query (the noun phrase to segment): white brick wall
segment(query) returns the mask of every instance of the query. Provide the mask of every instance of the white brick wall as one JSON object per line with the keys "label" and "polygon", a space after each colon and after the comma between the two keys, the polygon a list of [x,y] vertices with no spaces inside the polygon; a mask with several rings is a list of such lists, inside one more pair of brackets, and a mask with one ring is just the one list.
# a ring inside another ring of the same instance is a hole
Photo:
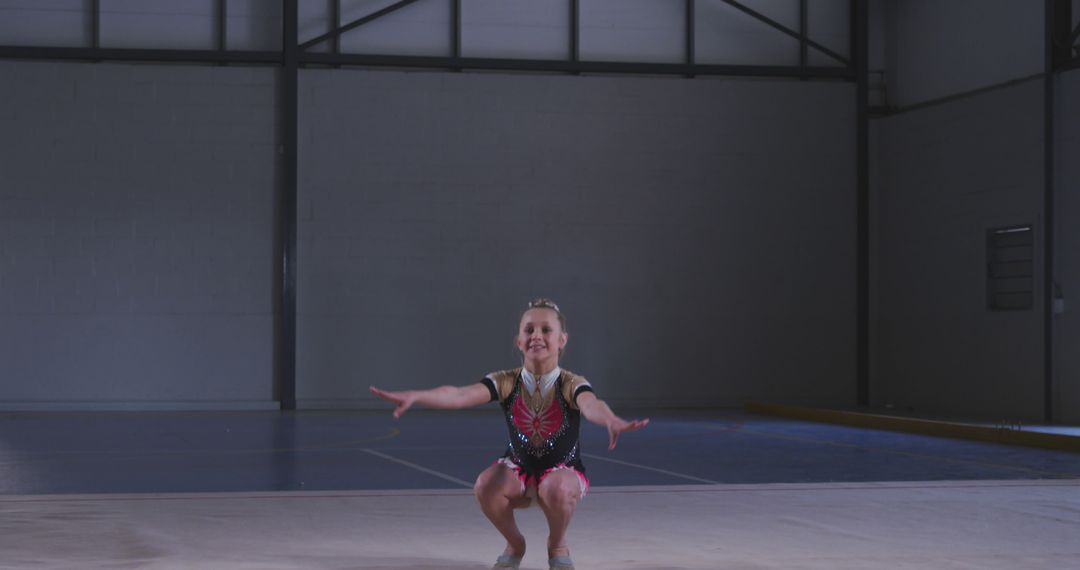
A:
{"label": "white brick wall", "polygon": [[307,70],[302,73],[300,247],[298,393],[302,405],[364,405],[368,383],[399,387],[468,382],[516,360],[511,341],[523,303],[539,294],[555,298],[569,315],[572,339],[565,366],[592,377],[605,396],[628,404],[738,405],[751,398],[846,405],[853,398],[854,266],[853,122],[851,85],[819,83]]}
{"label": "white brick wall", "polygon": [[[875,121],[878,137],[877,284],[876,372],[871,390],[875,405],[889,403],[922,411],[1028,419],[1041,418],[1043,385],[1041,295],[1037,294],[1034,311],[992,312],[986,310],[986,229],[1031,222],[1041,236],[1043,181],[1043,121],[1041,80]],[[1041,264],[1036,262],[1036,289],[1041,292]],[[1035,251],[1036,261],[1042,256],[1040,243]]]}
{"label": "white brick wall", "polygon": [[0,360],[6,363],[0,383],[0,402],[5,406],[66,406],[138,401],[137,406],[184,405],[271,405],[271,309],[273,173],[275,169],[274,78],[272,70],[169,66],[1,62],[0,108],[19,110],[0,115],[0,330]]}

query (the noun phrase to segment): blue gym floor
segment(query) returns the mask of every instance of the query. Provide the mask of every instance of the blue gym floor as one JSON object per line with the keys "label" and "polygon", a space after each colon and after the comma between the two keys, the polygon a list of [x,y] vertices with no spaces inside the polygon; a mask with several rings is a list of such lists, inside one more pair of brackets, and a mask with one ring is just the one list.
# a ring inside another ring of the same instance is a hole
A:
{"label": "blue gym floor", "polygon": [[[37,413],[0,413],[0,495],[410,489],[458,489],[470,486],[476,475],[501,454],[508,435],[498,410],[454,412],[413,411],[395,422],[388,410],[347,412]],[[588,474],[594,486],[671,485],[722,483],[788,483],[1034,479],[1080,479],[1080,454],[932,437],[773,418],[734,411],[655,411],[647,414],[620,411],[626,417],[650,417],[653,423],[643,431],[624,435],[615,451],[607,452],[606,431],[583,422],[583,448]]]}

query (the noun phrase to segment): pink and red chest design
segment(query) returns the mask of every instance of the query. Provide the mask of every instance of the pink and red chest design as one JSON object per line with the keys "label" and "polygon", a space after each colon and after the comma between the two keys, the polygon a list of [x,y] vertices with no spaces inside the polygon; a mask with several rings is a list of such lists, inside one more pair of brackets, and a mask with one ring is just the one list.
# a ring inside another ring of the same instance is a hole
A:
{"label": "pink and red chest design", "polygon": [[565,419],[562,407],[554,398],[538,411],[534,410],[527,405],[523,396],[520,392],[515,399],[512,409],[512,415],[515,428],[529,439],[530,445],[539,446],[558,432]]}

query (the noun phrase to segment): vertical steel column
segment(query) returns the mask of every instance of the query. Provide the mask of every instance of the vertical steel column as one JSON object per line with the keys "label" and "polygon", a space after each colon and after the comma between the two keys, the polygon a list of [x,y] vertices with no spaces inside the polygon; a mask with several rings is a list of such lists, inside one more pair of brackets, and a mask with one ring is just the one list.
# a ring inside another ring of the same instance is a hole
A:
{"label": "vertical steel column", "polygon": [[[686,43],[685,47],[686,57],[686,63],[691,66],[695,64],[695,46],[696,16],[695,12],[696,8],[696,4],[695,0],[686,0],[685,15],[686,13]],[[695,77],[695,74],[688,74],[687,77]]]}
{"label": "vertical steel column", "polygon": [[807,0],[800,0],[800,68],[805,72],[808,65],[808,45],[807,41],[808,35],[808,4]]}
{"label": "vertical steel column", "polygon": [[580,55],[580,9],[579,0],[570,0],[570,59],[573,63],[579,61]]}
{"label": "vertical steel column", "polygon": [[90,0],[90,31],[91,47],[95,49],[100,48],[100,17],[101,13],[100,8],[100,0]]}
{"label": "vertical steel column", "polygon": [[215,28],[216,42],[216,49],[219,51],[225,51],[227,48],[227,0],[215,0],[216,16]]}
{"label": "vertical steel column", "polygon": [[[452,59],[457,60],[461,58],[461,0],[451,0],[451,47]],[[459,72],[463,71],[463,67],[454,67],[451,71]]]}
{"label": "vertical steel column", "polygon": [[1059,1],[1053,0],[1044,0],[1045,18],[1045,42],[1044,109],[1044,196],[1043,219],[1043,271],[1044,397],[1044,422],[1052,424],[1054,421],[1054,334],[1054,207],[1054,131],[1053,127],[1054,109],[1054,75],[1056,50],[1055,45],[1055,10]]}
{"label": "vertical steel column", "polygon": [[280,110],[279,116],[281,139],[279,150],[282,163],[282,182],[278,214],[278,230],[280,270],[280,295],[278,301],[275,337],[277,338],[276,371],[279,380],[277,393],[281,410],[294,410],[296,406],[296,362],[297,206],[298,172],[298,0],[283,0],[283,22]]}
{"label": "vertical steel column", "polygon": [[870,325],[869,302],[869,183],[868,54],[868,28],[869,22],[867,0],[851,0],[852,62],[856,79],[856,241],[856,311],[857,315],[856,334],[856,401],[858,406],[864,407],[869,405],[869,362],[870,350],[869,343]]}
{"label": "vertical steel column", "polygon": [[452,4],[451,9],[451,39],[452,57],[456,59],[461,57],[461,0],[451,0]]}
{"label": "vertical steel column", "polygon": [[[331,30],[338,30],[341,26],[341,0],[331,0],[331,15],[332,23]],[[332,39],[332,53],[336,54],[340,54],[340,35],[335,35]]]}

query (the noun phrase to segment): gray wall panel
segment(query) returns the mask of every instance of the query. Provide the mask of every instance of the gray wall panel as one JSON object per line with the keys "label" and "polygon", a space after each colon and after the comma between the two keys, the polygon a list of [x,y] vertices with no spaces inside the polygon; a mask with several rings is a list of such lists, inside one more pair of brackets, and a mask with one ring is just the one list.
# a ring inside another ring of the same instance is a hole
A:
{"label": "gray wall panel", "polygon": [[906,106],[1041,73],[1044,68],[1044,3],[1027,0],[953,0],[946,2],[931,0],[886,0],[886,55],[890,101],[893,105]]}
{"label": "gray wall panel", "polygon": [[272,221],[275,159],[274,70],[134,65],[1,62],[0,74],[9,79],[0,90],[0,169],[0,359],[6,366],[0,381],[0,405],[7,407],[63,407],[131,402],[133,407],[271,406],[272,393]]}
{"label": "gray wall panel", "polygon": [[[1041,295],[1037,294],[1034,310],[996,313],[986,310],[986,229],[1015,224],[1034,223],[1037,235],[1042,231],[1043,147],[1042,83],[1031,81],[1017,86],[876,121],[878,139],[876,245],[877,319],[874,403],[933,412],[1032,419],[1041,418],[1043,388]],[[1035,257],[1041,257],[1041,243],[1036,244]],[[1040,263],[1036,262],[1035,276],[1041,276]]]}
{"label": "gray wall panel", "polygon": [[850,85],[757,81],[309,71],[302,72],[301,121],[302,155],[299,300],[298,399],[307,406],[366,405],[369,382],[392,388],[464,383],[518,361],[510,342],[526,300],[543,294],[559,301],[570,318],[571,343],[564,365],[594,379],[602,395],[628,404],[737,405],[752,398],[846,406],[853,399],[854,263],[853,121]]}
{"label": "gray wall panel", "polygon": [[1080,71],[1072,71],[1058,76],[1056,98],[1056,178],[1055,182],[1056,198],[1056,258],[1055,263],[1057,278],[1065,300],[1065,313],[1057,315],[1055,324],[1056,412],[1062,422],[1074,424],[1080,422],[1080,351],[1074,350],[1080,341],[1080,258],[1076,252],[1080,251],[1080,227],[1076,222],[1080,217],[1080,149],[1080,87]]}

